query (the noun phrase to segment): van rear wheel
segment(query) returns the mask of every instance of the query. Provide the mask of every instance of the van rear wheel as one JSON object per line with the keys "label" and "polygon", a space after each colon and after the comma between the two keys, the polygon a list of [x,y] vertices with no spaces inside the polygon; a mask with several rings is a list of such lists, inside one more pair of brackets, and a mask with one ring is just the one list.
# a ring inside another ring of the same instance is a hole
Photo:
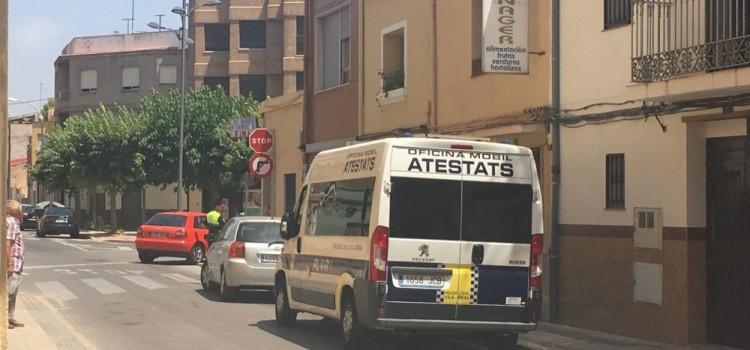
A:
{"label": "van rear wheel", "polygon": [[286,327],[291,326],[296,321],[297,313],[290,308],[285,282],[283,277],[277,277],[274,290],[275,298],[275,315],[276,321],[279,326]]}
{"label": "van rear wheel", "polygon": [[339,322],[342,341],[345,349],[350,350],[357,349],[361,349],[365,347],[367,343],[367,337],[369,333],[367,329],[359,323],[354,297],[349,293],[345,293],[343,296],[341,306],[341,314]]}
{"label": "van rear wheel", "polygon": [[519,335],[516,333],[512,333],[508,334],[495,334],[487,335],[485,339],[485,345],[488,349],[493,350],[511,350],[517,348],[518,339]]}

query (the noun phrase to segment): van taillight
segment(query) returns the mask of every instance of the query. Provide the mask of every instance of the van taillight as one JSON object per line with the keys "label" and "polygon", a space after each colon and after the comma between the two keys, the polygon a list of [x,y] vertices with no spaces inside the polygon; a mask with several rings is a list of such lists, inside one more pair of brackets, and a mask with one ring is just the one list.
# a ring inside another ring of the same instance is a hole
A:
{"label": "van taillight", "polygon": [[240,241],[239,241],[232,243],[229,250],[229,257],[236,258],[244,258],[245,256],[245,243]]}
{"label": "van taillight", "polygon": [[541,260],[541,256],[543,251],[543,234],[536,234],[532,236],[531,248],[530,261],[530,288],[541,288],[542,266]]}
{"label": "van taillight", "polygon": [[136,232],[136,236],[139,237],[143,237],[143,231],[141,227],[138,227],[138,228]]}
{"label": "van taillight", "polygon": [[375,281],[386,281],[388,246],[388,237],[389,233],[388,228],[382,226],[378,226],[373,233],[371,241],[370,272],[370,280]]}

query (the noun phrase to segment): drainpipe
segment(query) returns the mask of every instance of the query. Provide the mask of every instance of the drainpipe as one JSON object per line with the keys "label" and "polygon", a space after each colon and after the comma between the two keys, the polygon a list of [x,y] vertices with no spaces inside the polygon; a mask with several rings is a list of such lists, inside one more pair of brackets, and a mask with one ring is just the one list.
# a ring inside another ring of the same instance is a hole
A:
{"label": "drainpipe", "polygon": [[433,89],[432,112],[432,118],[428,120],[428,132],[431,132],[438,127],[438,36],[437,13],[437,0],[433,0],[433,71]]}
{"label": "drainpipe", "polygon": [[356,49],[358,57],[359,65],[357,72],[358,76],[356,78],[358,86],[358,91],[357,112],[358,122],[357,139],[361,136],[365,134],[366,130],[365,111],[364,112],[365,104],[365,62],[365,7],[364,0],[357,2],[358,10],[358,44]]}
{"label": "drainpipe", "polygon": [[553,118],[552,127],[552,178],[551,221],[549,240],[549,270],[548,274],[549,282],[550,318],[553,322],[559,319],[559,251],[559,221],[561,170],[560,161],[560,64],[560,0],[552,0],[552,77],[551,97]]}

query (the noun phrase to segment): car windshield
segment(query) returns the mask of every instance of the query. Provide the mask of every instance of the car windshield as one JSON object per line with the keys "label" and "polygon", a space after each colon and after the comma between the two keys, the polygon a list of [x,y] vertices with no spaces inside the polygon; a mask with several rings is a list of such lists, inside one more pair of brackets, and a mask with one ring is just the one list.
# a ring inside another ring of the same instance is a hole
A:
{"label": "car windshield", "polygon": [[238,230],[237,241],[252,243],[269,243],[283,240],[280,235],[280,223],[276,222],[246,222],[241,224]]}
{"label": "car windshield", "polygon": [[23,212],[29,214],[33,214],[34,212],[34,207],[29,205],[24,205],[22,208]]}
{"label": "car windshield", "polygon": [[74,212],[73,209],[68,208],[50,207],[45,211],[45,215],[58,216],[72,216]]}
{"label": "car windshield", "polygon": [[177,227],[184,227],[186,220],[185,216],[168,214],[157,214],[149,219],[146,223],[146,225],[158,226]]}

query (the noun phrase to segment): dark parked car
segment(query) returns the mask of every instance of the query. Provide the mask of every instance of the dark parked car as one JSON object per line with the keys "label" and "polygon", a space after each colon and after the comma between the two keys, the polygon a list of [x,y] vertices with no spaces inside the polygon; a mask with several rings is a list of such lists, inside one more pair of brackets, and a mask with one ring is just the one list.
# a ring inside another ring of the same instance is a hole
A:
{"label": "dark parked car", "polygon": [[35,230],[37,227],[37,219],[33,205],[23,204],[22,207],[23,215],[23,219],[21,223],[21,230]]}
{"label": "dark parked car", "polygon": [[38,237],[44,237],[49,234],[69,234],[73,238],[78,238],[80,234],[79,228],[74,218],[74,210],[70,208],[48,207],[38,221],[38,227],[36,233]]}

